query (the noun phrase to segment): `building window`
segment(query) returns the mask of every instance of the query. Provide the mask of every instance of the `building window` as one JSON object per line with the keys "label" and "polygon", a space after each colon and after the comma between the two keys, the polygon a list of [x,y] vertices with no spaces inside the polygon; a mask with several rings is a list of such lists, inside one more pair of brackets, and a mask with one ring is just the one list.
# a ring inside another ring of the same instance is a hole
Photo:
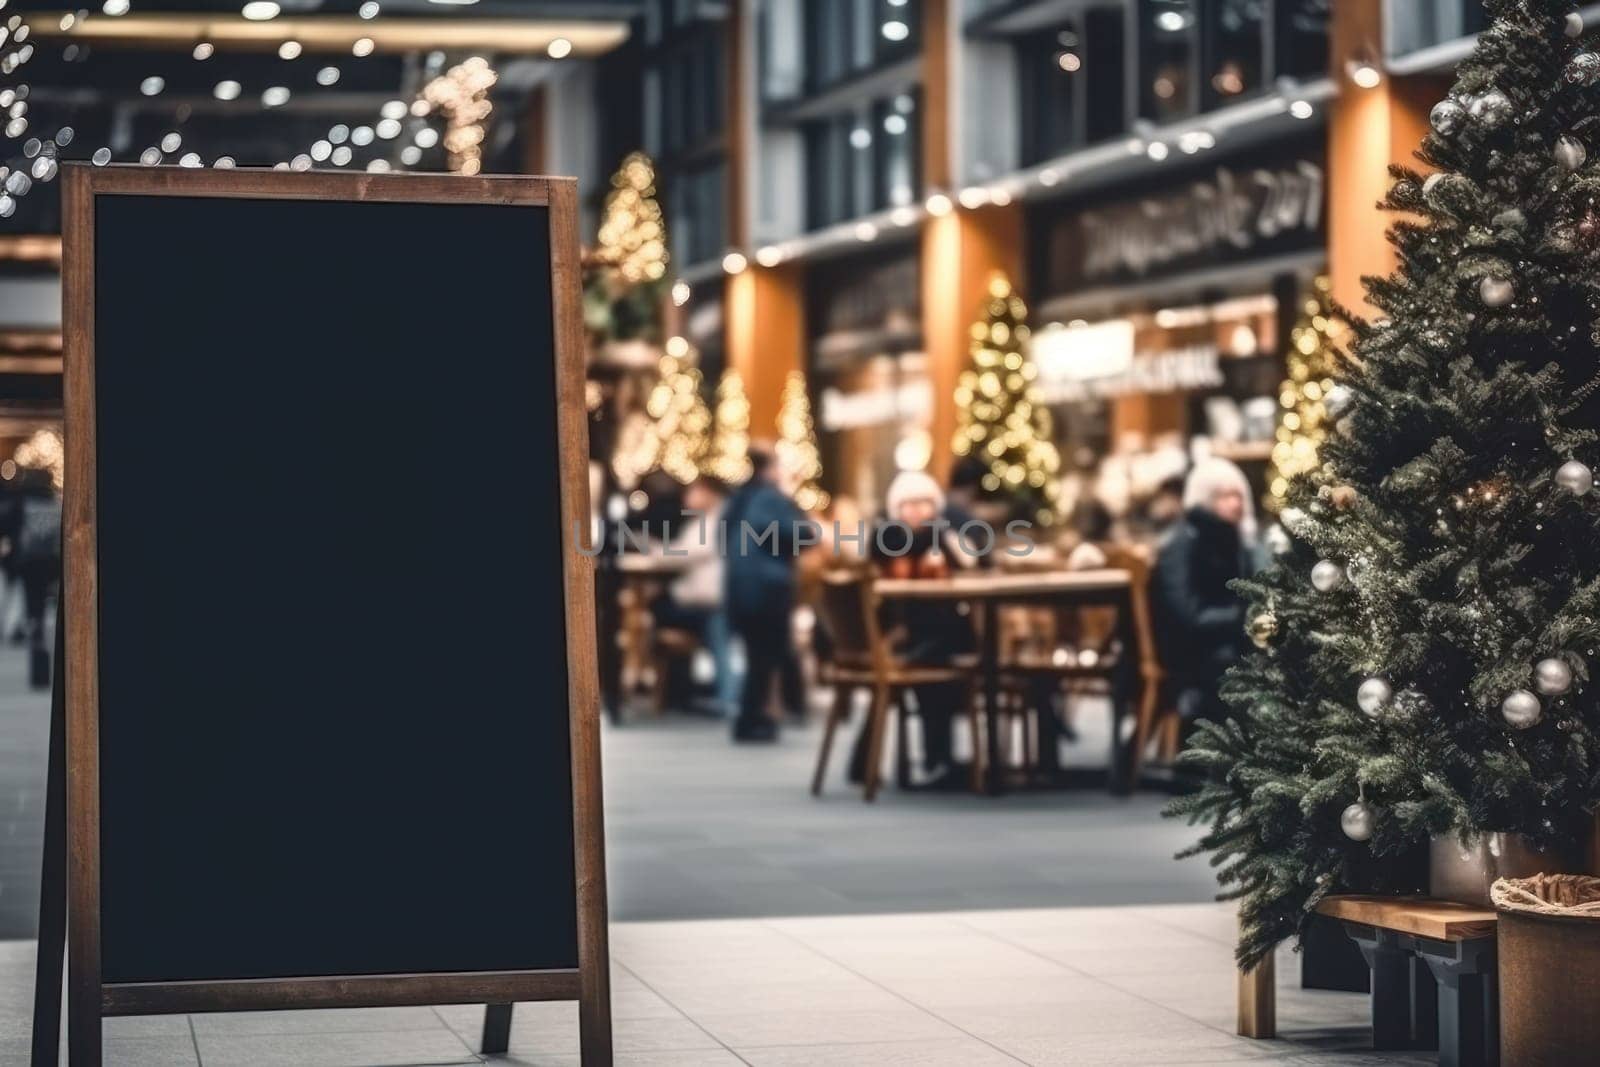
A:
{"label": "building window", "polygon": [[1329,51],[1329,27],[1333,0],[1278,0],[1274,26],[1276,37],[1276,75],[1303,79],[1317,78],[1327,74]]}
{"label": "building window", "polygon": [[[920,41],[920,0],[808,0],[804,20],[805,44],[805,91],[813,95],[858,75],[915,55]],[[777,43],[774,37],[765,44],[769,49]]]}
{"label": "building window", "polygon": [[1389,51],[1393,55],[1400,55],[1439,44],[1482,31],[1489,20],[1482,0],[1388,0]]}
{"label": "building window", "polygon": [[1158,122],[1172,121],[1193,114],[1198,104],[1196,55],[1198,38],[1197,4],[1190,0],[1139,0],[1139,23],[1143,44],[1140,67],[1141,98],[1140,115]]}
{"label": "building window", "polygon": [[807,178],[806,228],[818,229],[892,207],[909,205],[917,198],[920,187],[920,122],[918,93],[909,90],[873,101],[844,113],[806,123],[803,128]]}
{"label": "building window", "polygon": [[726,166],[720,161],[699,168],[682,170],[672,175],[669,184],[667,225],[672,254],[680,268],[715,261],[725,252]]}
{"label": "building window", "polygon": [[657,127],[661,133],[660,155],[669,155],[698,148],[717,137],[725,127],[726,84],[723,34],[720,25],[710,24],[687,35],[664,51],[657,66],[660,89],[656,106],[660,109]]}
{"label": "building window", "polygon": [[1270,0],[1216,0],[1203,6],[1202,38],[1205,46],[1204,81],[1202,88],[1203,106],[1208,109],[1224,106],[1260,89],[1264,81],[1266,7]]}
{"label": "building window", "polygon": [[1060,155],[1076,147],[1111,139],[1125,130],[1125,22],[1122,8],[1087,9],[1082,18],[1016,37],[1015,44],[1019,82],[1020,162],[1026,167]]}

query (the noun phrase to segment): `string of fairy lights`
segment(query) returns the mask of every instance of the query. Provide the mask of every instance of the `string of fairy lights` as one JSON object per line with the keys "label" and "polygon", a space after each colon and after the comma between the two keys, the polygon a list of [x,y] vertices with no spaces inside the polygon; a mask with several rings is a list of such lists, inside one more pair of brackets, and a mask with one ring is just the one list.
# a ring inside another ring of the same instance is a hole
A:
{"label": "string of fairy lights", "polygon": [[[418,166],[427,151],[443,143],[450,172],[470,175],[481,172],[485,125],[493,106],[488,96],[499,77],[486,58],[474,55],[446,69],[444,52],[429,52],[425,66],[426,82],[410,101],[398,98],[384,102],[375,118],[363,123],[337,122],[301,152],[273,163],[274,169],[303,171],[322,164],[338,168],[360,166],[374,174]],[[22,80],[0,89],[0,130],[9,141],[21,141],[22,163],[0,163],[0,219],[11,217],[37,182],[51,182],[59,172],[59,163],[79,137],[71,125],[61,124],[50,137],[26,136],[35,125],[45,128],[30,111],[30,85]],[[208,165],[201,147],[183,134],[182,123],[131,157],[144,166],[173,165],[192,169]],[[0,27],[0,77],[15,75],[36,54],[31,28],[21,14],[11,14]],[[250,0],[241,7],[241,16],[252,21],[271,21],[281,12],[274,0]],[[259,89],[262,108],[283,108],[294,96],[287,84],[269,84]],[[234,78],[221,78],[213,85],[212,96],[223,103],[241,99],[247,88]],[[142,77],[137,90],[146,98],[157,98],[167,89],[168,76],[158,71]],[[317,88],[328,89],[338,85],[344,73],[336,63],[326,62],[313,74]],[[306,54],[302,43],[286,35],[276,48],[279,59],[291,63]],[[358,61],[376,53],[375,40],[365,35],[352,42],[349,54]],[[101,11],[105,17],[122,17],[132,10],[131,0],[103,0]],[[208,63],[219,51],[212,42],[199,41],[188,57],[195,63]],[[97,166],[109,165],[118,155],[111,145],[101,145],[86,155]],[[60,16],[60,29],[69,32],[91,15],[86,8]],[[363,21],[377,19],[383,11],[378,0],[366,0],[356,12]],[[235,152],[219,151],[210,160],[211,167],[225,169],[239,165]],[[61,54],[68,64],[84,60],[87,51],[69,40]],[[558,39],[547,49],[552,58],[562,58],[572,50],[569,43]],[[361,161],[363,150],[379,153]],[[443,120],[443,135],[433,120]]]}

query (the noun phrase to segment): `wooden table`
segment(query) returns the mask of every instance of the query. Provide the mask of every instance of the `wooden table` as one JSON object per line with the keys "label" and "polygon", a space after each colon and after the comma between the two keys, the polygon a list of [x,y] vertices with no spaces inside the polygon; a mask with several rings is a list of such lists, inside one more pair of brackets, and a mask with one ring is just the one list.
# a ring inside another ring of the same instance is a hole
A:
{"label": "wooden table", "polygon": [[[1131,574],[1120,568],[1014,574],[983,572],[960,574],[941,579],[878,579],[874,584],[875,593],[884,601],[950,601],[970,603],[980,612],[981,665],[986,723],[986,791],[993,796],[1004,791],[1004,781],[1000,765],[998,607],[1003,604],[1049,602],[1080,604],[1084,606],[1112,604],[1120,609],[1119,629],[1123,632],[1124,647],[1132,650],[1129,603],[1132,586]],[[1111,777],[1114,785],[1117,777],[1117,761],[1114,753]],[[1117,730],[1113,727],[1113,750],[1115,754]]]}

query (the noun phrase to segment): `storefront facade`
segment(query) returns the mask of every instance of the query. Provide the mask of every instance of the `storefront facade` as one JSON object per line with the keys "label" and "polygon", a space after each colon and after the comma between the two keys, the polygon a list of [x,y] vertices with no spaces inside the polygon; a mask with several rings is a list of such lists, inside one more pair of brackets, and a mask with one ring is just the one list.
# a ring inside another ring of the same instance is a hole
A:
{"label": "storefront facade", "polygon": [[925,469],[931,456],[931,422],[935,400],[923,338],[920,301],[921,262],[916,244],[904,242],[869,254],[822,261],[807,272],[807,372],[812,392],[826,487],[834,496],[847,496],[858,502],[878,501],[898,469]]}
{"label": "storefront facade", "polygon": [[1095,499],[1117,517],[1135,513],[1164,479],[1181,473],[1196,459],[1218,455],[1236,461],[1261,489],[1274,438],[1288,331],[1312,279],[1327,269],[1327,194],[1324,135],[1320,129],[1290,141],[1192,165],[1134,185],[1029,204],[1027,213],[1035,323],[1033,354],[1041,396],[1052,408],[1068,473],[1068,500]]}

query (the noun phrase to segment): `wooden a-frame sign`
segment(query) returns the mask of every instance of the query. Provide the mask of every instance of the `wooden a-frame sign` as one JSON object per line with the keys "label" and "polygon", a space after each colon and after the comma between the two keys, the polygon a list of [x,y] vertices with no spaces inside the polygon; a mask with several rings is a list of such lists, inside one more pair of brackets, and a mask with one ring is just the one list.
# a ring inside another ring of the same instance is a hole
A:
{"label": "wooden a-frame sign", "polygon": [[[63,167],[65,402],[64,584],[58,645],[34,1034],[34,1067],[58,1063],[64,944],[70,1064],[100,1065],[103,1016],[484,1002],[484,1051],[505,1051],[514,1001],[578,1000],[584,1064],[612,1062],[592,564],[573,543],[589,517],[576,186],[572,179]],[[282,444],[300,440],[334,466],[281,475]],[[392,590],[421,568],[416,644]],[[195,446],[161,476],[130,492],[151,465],[181,446],[188,433]],[[437,455],[454,434],[482,443],[466,464]]]}

